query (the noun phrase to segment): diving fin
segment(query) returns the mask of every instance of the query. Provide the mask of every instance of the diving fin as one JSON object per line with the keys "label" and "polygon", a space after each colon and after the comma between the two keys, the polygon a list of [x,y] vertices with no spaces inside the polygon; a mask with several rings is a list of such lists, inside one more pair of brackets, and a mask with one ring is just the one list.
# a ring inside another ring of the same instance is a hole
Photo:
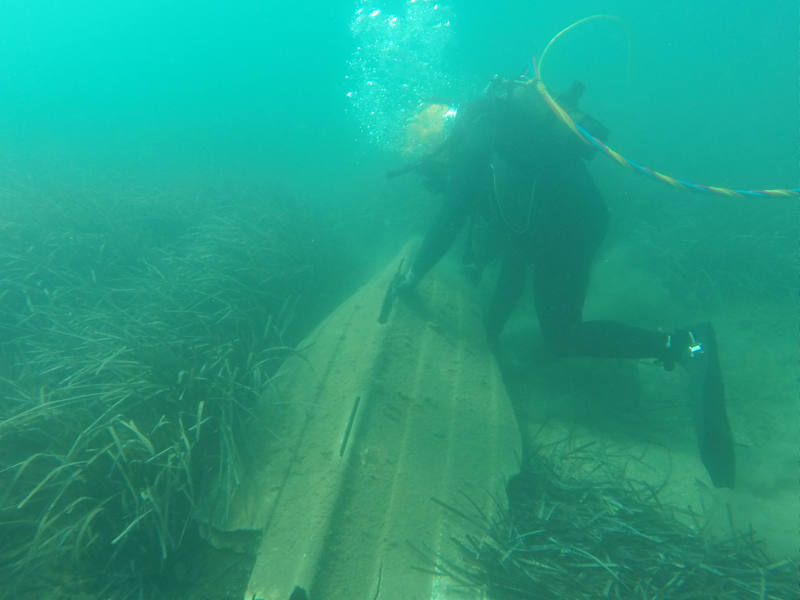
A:
{"label": "diving fin", "polygon": [[295,586],[295,587],[289,599],[290,600],[308,600],[308,594],[305,589],[299,586]]}
{"label": "diving fin", "polygon": [[735,460],[733,439],[725,407],[724,389],[713,327],[710,323],[701,323],[690,330],[689,357],[683,362],[689,374],[690,388],[694,410],[696,432],[701,460],[709,474],[715,487],[733,487],[735,479]]}

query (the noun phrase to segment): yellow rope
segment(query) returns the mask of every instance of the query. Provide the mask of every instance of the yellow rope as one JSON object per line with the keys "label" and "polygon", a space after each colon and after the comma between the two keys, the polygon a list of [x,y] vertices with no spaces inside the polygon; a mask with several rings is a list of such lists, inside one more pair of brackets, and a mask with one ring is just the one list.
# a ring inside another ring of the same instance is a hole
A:
{"label": "yellow rope", "polygon": [[534,58],[534,78],[519,82],[528,85],[534,82],[537,90],[560,120],[580,139],[588,144],[597,146],[618,163],[624,166],[655,178],[666,184],[683,189],[697,191],[709,192],[730,197],[752,196],[795,197],[800,196],[800,188],[784,189],[762,189],[758,190],[736,189],[698,184],[678,179],[636,163],[627,159],[622,155],[599,140],[584,129],[576,124],[570,116],[552,97],[547,90],[542,78],[542,67],[546,56],[553,44],[566,33],[578,26],[592,20],[609,19],[624,23],[621,18],[611,15],[600,14],[586,17],[572,24],[558,32],[547,44],[542,52],[537,65]]}

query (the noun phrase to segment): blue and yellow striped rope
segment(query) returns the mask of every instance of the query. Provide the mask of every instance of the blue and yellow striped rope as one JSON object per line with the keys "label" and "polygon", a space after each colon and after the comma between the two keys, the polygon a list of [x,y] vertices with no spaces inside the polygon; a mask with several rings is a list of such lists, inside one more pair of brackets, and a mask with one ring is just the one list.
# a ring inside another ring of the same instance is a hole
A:
{"label": "blue and yellow striped rope", "polygon": [[534,78],[525,83],[535,83],[537,89],[556,116],[578,137],[585,143],[596,147],[621,165],[673,187],[690,191],[701,192],[732,197],[795,197],[800,196],[800,188],[778,189],[737,189],[699,184],[673,177],[640,164],[627,158],[595,137],[572,119],[568,113],[561,107],[549,93],[541,77],[542,64],[547,53],[553,43],[560,37],[571,29],[590,20],[599,19],[611,19],[618,20],[618,18],[606,15],[594,15],[580,20],[561,31],[549,41],[542,53],[538,64],[533,58],[533,72]]}

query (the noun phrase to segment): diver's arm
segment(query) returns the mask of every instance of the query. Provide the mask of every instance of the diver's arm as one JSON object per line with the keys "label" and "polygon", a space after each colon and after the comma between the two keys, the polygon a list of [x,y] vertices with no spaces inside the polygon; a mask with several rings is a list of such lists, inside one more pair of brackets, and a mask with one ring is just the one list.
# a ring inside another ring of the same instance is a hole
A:
{"label": "diver's arm", "polygon": [[415,258],[407,277],[409,284],[413,286],[440,260],[450,247],[465,221],[469,209],[463,205],[463,200],[458,197],[448,195],[447,200],[438,213],[429,229]]}
{"label": "diver's arm", "polygon": [[413,286],[441,259],[450,247],[470,213],[487,192],[488,172],[492,144],[493,126],[488,114],[476,114],[470,110],[469,119],[456,124],[449,155],[449,166],[446,186],[445,201],[426,235],[408,274],[408,285]]}

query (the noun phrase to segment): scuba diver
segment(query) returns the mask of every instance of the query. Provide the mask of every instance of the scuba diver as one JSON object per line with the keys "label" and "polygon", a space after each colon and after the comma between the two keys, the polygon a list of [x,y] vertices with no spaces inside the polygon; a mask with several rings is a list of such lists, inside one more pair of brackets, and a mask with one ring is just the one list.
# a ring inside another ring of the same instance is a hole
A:
{"label": "scuba diver", "polygon": [[[527,271],[531,272],[536,312],[546,346],[556,355],[660,360],[670,372],[679,364],[689,370],[700,456],[716,487],[733,487],[735,472],[733,442],[725,408],[723,388],[713,329],[708,322],[670,333],[644,329],[609,320],[583,320],[582,313],[593,259],[606,233],[609,213],[585,163],[595,152],[557,119],[531,80],[506,80],[496,76],[480,98],[459,108],[450,136],[429,156],[408,167],[387,174],[392,176],[412,170],[421,173],[431,187],[442,190],[445,200],[410,265],[395,286],[396,296],[408,295],[451,246],[465,223],[482,217],[499,223],[504,233],[499,280],[485,317],[488,340],[493,347],[524,289]],[[609,131],[577,107],[585,86],[577,81],[558,99],[571,118],[599,139],[605,140]]]}

